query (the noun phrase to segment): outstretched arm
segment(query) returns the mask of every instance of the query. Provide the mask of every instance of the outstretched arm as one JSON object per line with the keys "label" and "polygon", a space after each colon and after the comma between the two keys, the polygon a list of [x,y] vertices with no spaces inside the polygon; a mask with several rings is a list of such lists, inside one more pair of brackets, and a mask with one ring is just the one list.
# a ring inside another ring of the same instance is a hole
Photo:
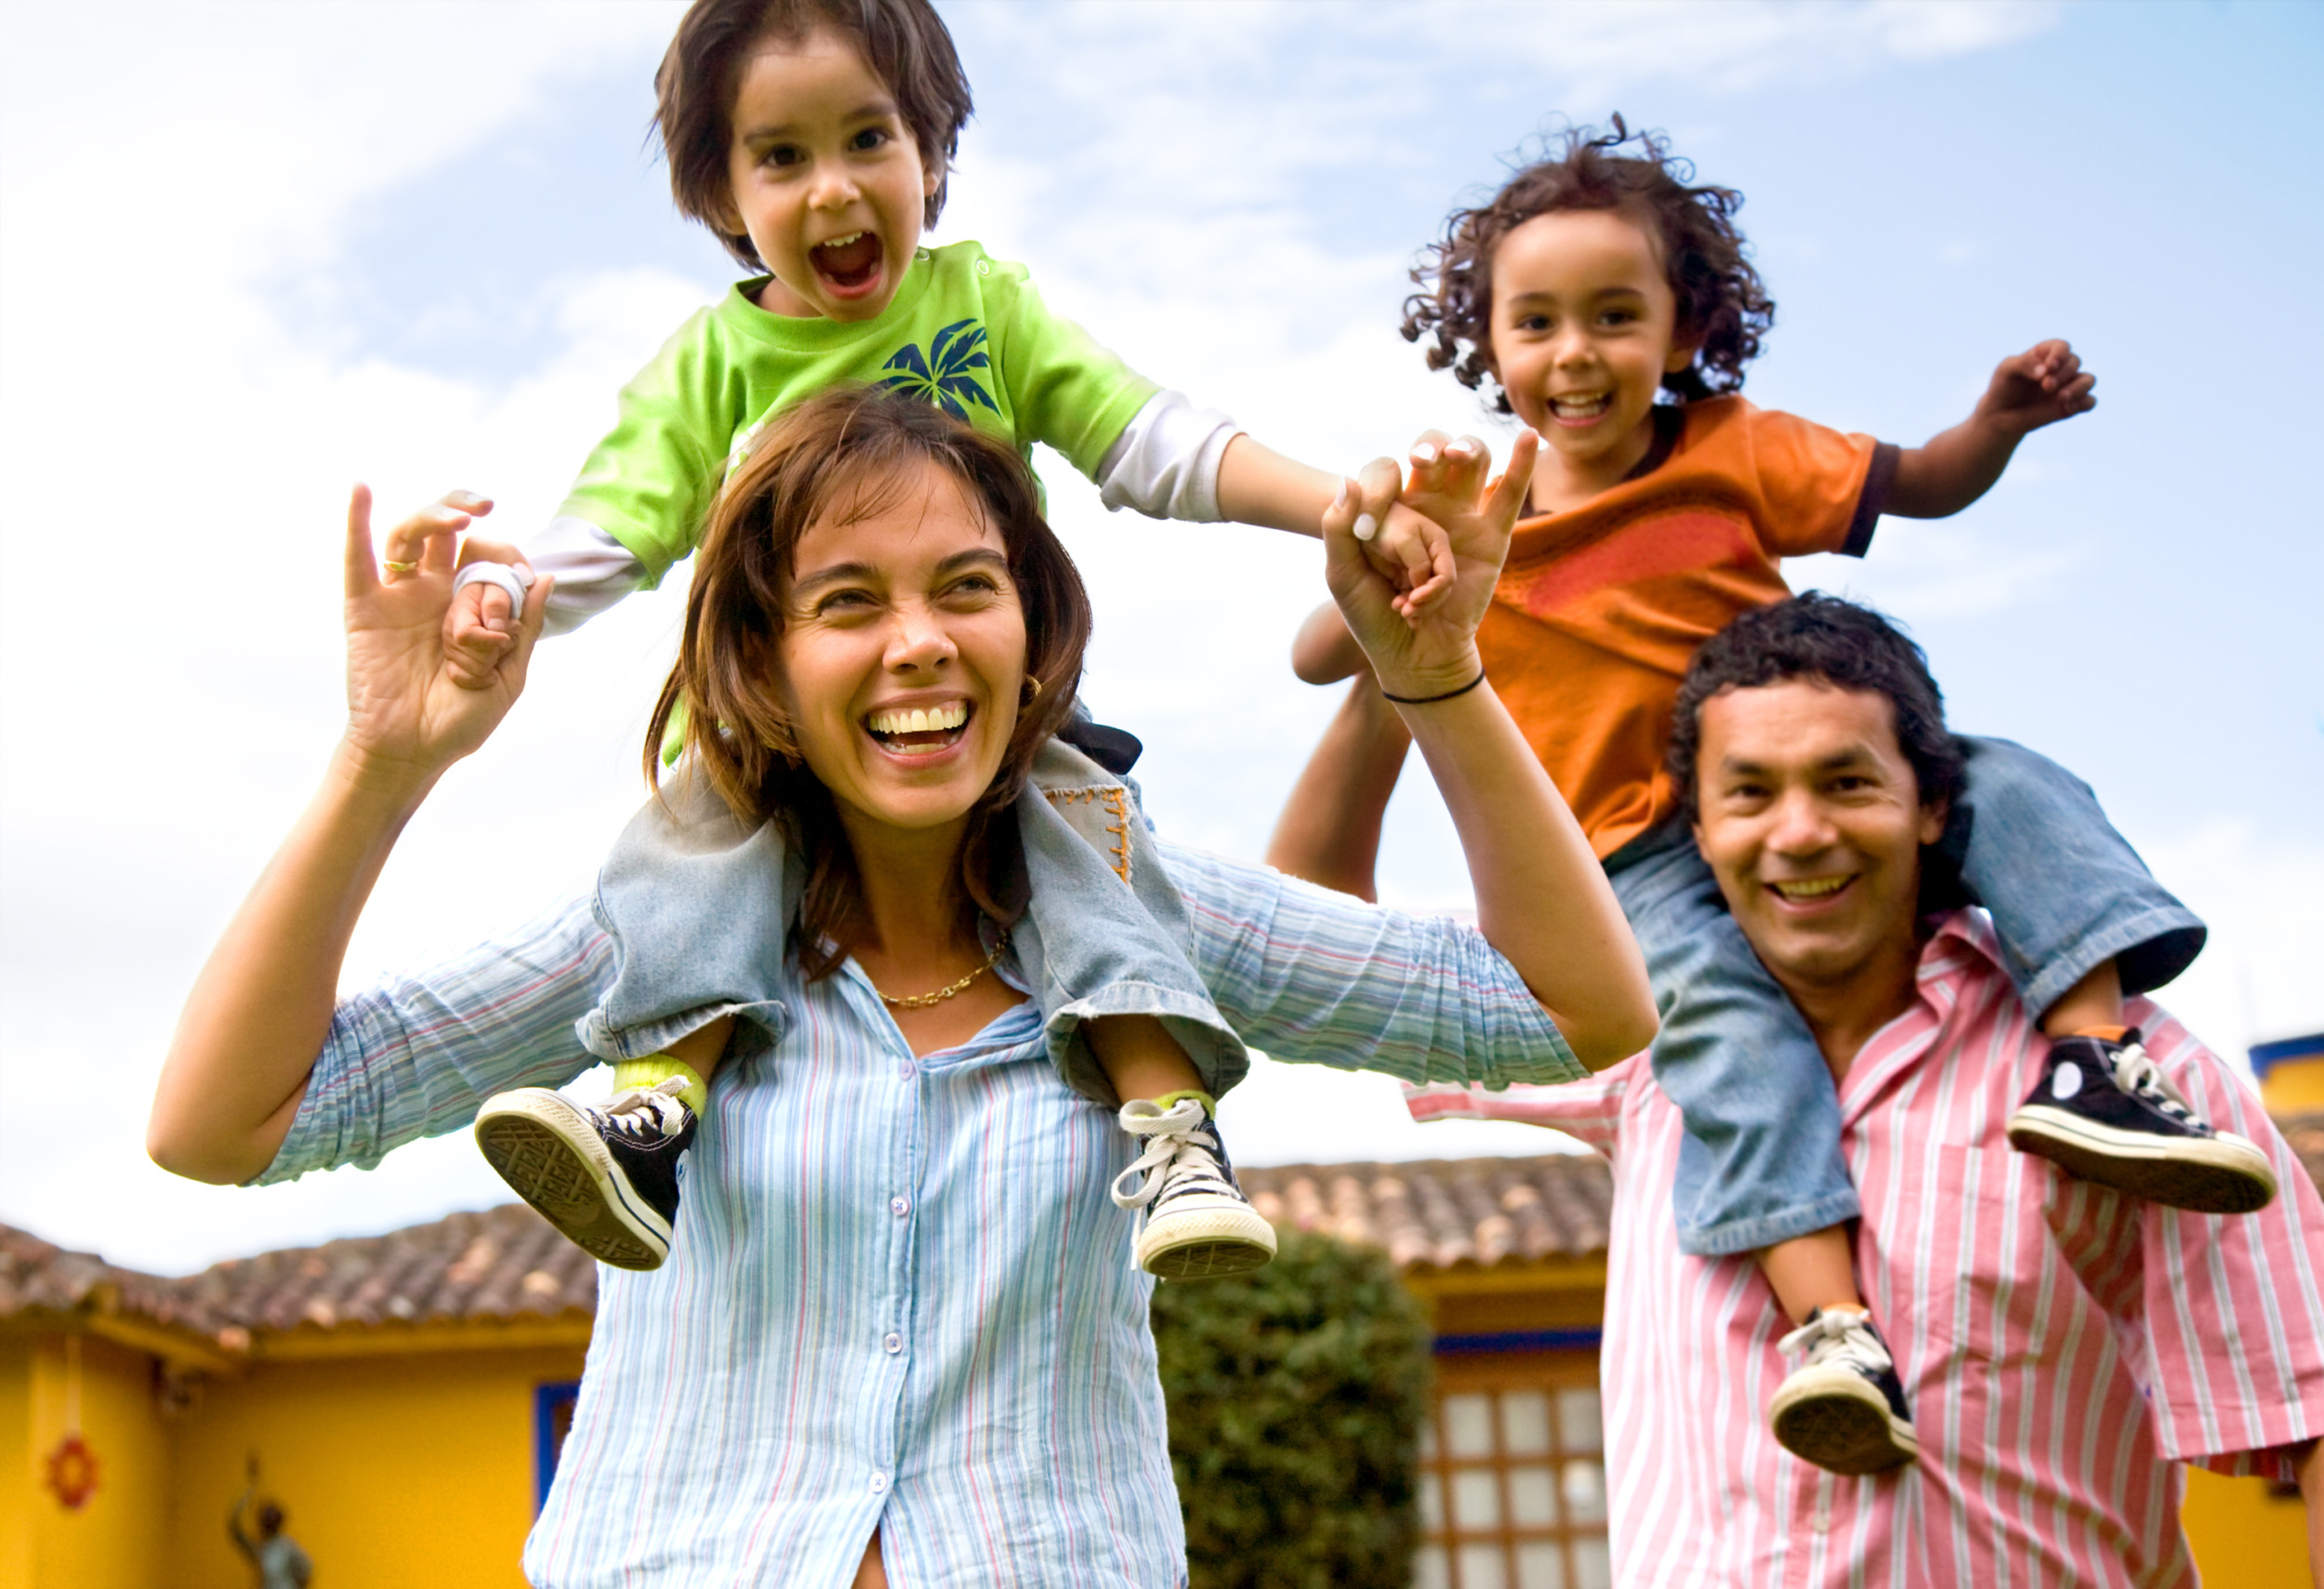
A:
{"label": "outstretched arm", "polygon": [[451,595],[456,536],[489,503],[456,493],[397,527],[385,549],[390,561],[416,566],[382,576],[374,563],[367,489],[358,486],[350,506],[346,559],[350,718],[320,788],[227,928],[189,997],[163,1069],[149,1125],[148,1152],[161,1167],[193,1179],[223,1184],[244,1182],[267,1168],[290,1126],[330,1025],[346,943],[397,836],[445,769],[482,745],[519,695],[548,596],[546,579],[531,590],[516,643],[499,662],[488,688],[456,682],[443,643],[443,618]]}
{"label": "outstretched arm", "polygon": [[[1368,562],[1393,586],[1395,610],[1407,618],[1444,595],[1454,574],[1453,558],[1442,529],[1396,497],[1398,483],[1382,478],[1364,482],[1353,522],[1356,539]],[[1217,485],[1219,510],[1226,519],[1309,536],[1318,535],[1320,520],[1342,484],[1340,478],[1277,454],[1244,432],[1232,439],[1221,461]]]}
{"label": "outstretched arm", "polygon": [[[1489,602],[1527,488],[1538,438],[1523,432],[1498,489],[1485,493],[1490,454],[1472,437],[1450,444],[1432,435],[1416,447],[1407,500],[1445,529],[1456,559],[1456,576],[1448,595],[1414,623],[1394,611],[1388,584],[1365,560],[1352,533],[1359,492],[1351,486],[1324,518],[1327,583],[1384,693],[1395,707],[1435,778],[1461,841],[1477,902],[1479,930],[1525,981],[1585,1066],[1601,1070],[1647,1045],[1657,1026],[1644,960],[1605,877],[1575,819],[1484,675],[1474,638]],[[1395,464],[1382,459],[1367,474],[1393,475]]]}
{"label": "outstretched arm", "polygon": [[1301,775],[1272,834],[1264,859],[1283,873],[1369,901],[1377,901],[1376,867],[1385,812],[1406,758],[1411,737],[1395,709],[1380,695],[1367,669],[1360,670]]}
{"label": "outstretched arm", "polygon": [[2000,478],[2020,441],[2032,430],[2094,408],[2094,377],[2083,371],[2068,343],[2052,339],[2002,362],[1970,417],[1919,447],[1903,451],[1882,511],[1903,517],[1937,518],[1959,512],[1981,497]]}

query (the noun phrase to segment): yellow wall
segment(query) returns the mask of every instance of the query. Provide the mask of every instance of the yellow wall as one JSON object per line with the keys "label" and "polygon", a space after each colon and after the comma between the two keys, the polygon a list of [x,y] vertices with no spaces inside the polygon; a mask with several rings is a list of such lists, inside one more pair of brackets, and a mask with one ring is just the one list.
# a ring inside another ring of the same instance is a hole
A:
{"label": "yellow wall", "polygon": [[242,1488],[249,1453],[262,1458],[262,1492],[275,1496],[287,1513],[286,1530],[314,1557],[319,1582],[360,1582],[369,1589],[521,1589],[520,1551],[535,1514],[534,1387],[579,1376],[583,1352],[569,1347],[254,1363],[236,1380],[210,1384],[198,1409],[179,1421],[170,1589],[248,1589],[248,1569],[229,1542],[224,1518]]}
{"label": "yellow wall", "polygon": [[0,1584],[18,1585],[31,1582],[34,1494],[29,1397],[32,1348],[30,1340],[0,1336]]}
{"label": "yellow wall", "polygon": [[81,1341],[80,1410],[82,1435],[99,1463],[97,1489],[80,1511],[66,1511],[46,1486],[46,1459],[65,1435],[68,1372],[66,1341],[61,1334],[10,1340],[0,1357],[0,1437],[18,1456],[0,1492],[0,1582],[46,1589],[50,1585],[154,1585],[162,1581],[171,1469],[167,1434],[152,1396],[152,1359],[144,1354],[88,1336]]}
{"label": "yellow wall", "polygon": [[2231,1478],[2191,1467],[2182,1517],[2192,1551],[2206,1582],[2238,1589],[2307,1589],[2312,1581],[2308,1572],[2304,1509],[2299,1497],[2281,1498],[2270,1495],[2265,1481],[2251,1478]]}

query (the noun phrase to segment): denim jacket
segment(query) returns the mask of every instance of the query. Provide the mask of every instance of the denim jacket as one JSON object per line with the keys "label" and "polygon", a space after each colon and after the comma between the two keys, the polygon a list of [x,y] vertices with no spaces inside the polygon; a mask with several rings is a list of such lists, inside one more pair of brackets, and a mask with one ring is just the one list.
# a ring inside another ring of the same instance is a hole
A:
{"label": "denim jacket", "polygon": [[[1139,1013],[1160,1017],[1214,1097],[1243,1079],[1249,1057],[1193,967],[1191,926],[1179,890],[1163,867],[1132,785],[1061,738],[1039,750],[1015,810],[1023,855],[1026,907],[1010,929],[1012,951],[1043,1016],[1050,1058],[1070,1088],[1110,1107],[1119,1103],[1078,1026],[1091,1017]],[[599,874],[594,912],[615,946],[614,983],[575,1029],[586,1049],[604,1061],[644,1058],[723,1015],[735,1014],[741,1053],[773,1047],[788,1018],[779,994],[788,940],[805,882],[775,822],[746,827],[703,778],[680,775],[630,820]]]}

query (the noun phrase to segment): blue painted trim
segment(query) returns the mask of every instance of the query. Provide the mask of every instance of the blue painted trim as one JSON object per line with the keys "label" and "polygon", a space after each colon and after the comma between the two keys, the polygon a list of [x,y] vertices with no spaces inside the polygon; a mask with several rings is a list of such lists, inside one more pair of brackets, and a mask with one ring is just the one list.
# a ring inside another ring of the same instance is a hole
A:
{"label": "blue painted trim", "polygon": [[2251,1045],[2248,1052],[2254,1077],[2264,1079],[2271,1068],[2278,1064],[2314,1058],[2324,1058],[2324,1032]]}
{"label": "blue painted trim", "polygon": [[1557,1350],[1597,1350],[1602,1344],[1602,1331],[1594,1328],[1504,1331],[1436,1336],[1433,1350],[1438,1356],[1458,1356]]}
{"label": "blue painted trim", "polygon": [[535,1503],[536,1515],[545,1503],[557,1471],[559,1448],[554,1437],[556,1415],[561,1408],[570,1409],[577,1399],[579,1381],[544,1383],[536,1386],[534,1399],[536,1485]]}

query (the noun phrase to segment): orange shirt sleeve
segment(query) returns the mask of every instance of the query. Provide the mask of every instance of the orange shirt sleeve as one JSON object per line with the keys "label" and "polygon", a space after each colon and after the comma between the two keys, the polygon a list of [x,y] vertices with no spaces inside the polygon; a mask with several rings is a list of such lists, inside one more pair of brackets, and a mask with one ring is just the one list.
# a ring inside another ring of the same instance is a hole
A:
{"label": "orange shirt sleeve", "polygon": [[1746,437],[1761,501],[1759,523],[1767,550],[1782,557],[1831,551],[1861,556],[1868,542],[1895,467],[1895,450],[1865,434],[1842,433],[1790,414],[1752,408],[1745,415]]}

